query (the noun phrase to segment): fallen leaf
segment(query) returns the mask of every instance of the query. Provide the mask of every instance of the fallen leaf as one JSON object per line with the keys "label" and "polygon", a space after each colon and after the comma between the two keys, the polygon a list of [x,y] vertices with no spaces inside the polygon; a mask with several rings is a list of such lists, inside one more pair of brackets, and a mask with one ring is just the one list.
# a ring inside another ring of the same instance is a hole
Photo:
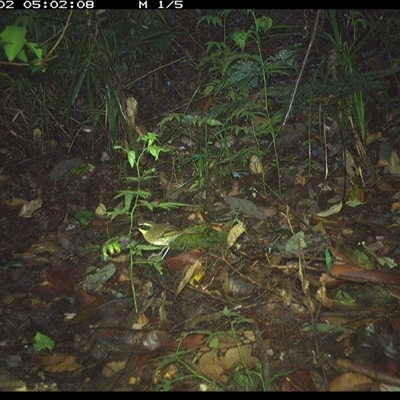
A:
{"label": "fallen leaf", "polygon": [[375,142],[376,141],[381,139],[382,137],[382,132],[378,131],[380,132],[372,133],[367,133],[366,142],[367,147],[370,144]]}
{"label": "fallen leaf", "polygon": [[396,151],[394,150],[392,150],[387,167],[390,174],[400,174],[400,167],[399,158]]}
{"label": "fallen leaf", "polygon": [[112,376],[121,371],[126,367],[126,361],[112,361],[105,365],[102,370],[102,376],[107,378]]}
{"label": "fallen leaf", "polygon": [[76,362],[76,360],[74,356],[67,354],[60,353],[56,353],[48,356],[44,356],[41,358],[40,365],[45,371],[50,372],[70,372],[75,371],[83,367],[82,365]]}
{"label": "fallen leaf", "polygon": [[296,233],[294,237],[292,237],[286,242],[285,247],[285,251],[292,254],[297,255],[305,248],[307,247],[307,245],[304,239],[304,235],[305,236],[303,231],[298,231],[300,232]]}
{"label": "fallen leaf", "polygon": [[241,212],[248,215],[258,219],[263,220],[265,219],[264,215],[262,214],[254,203],[246,199],[242,199],[234,197],[226,196],[223,197],[223,198],[225,202],[229,204],[231,208],[238,212]]}
{"label": "fallen leaf", "polygon": [[31,218],[34,212],[38,210],[42,207],[43,200],[39,198],[40,199],[35,199],[25,203],[20,210],[18,214],[18,216],[20,216],[26,218]]}
{"label": "fallen leaf", "polygon": [[228,234],[227,241],[227,249],[228,249],[233,246],[240,235],[244,232],[245,232],[245,228],[243,222],[240,222],[232,227],[229,232]]}
{"label": "fallen leaf", "polygon": [[341,211],[343,204],[344,203],[340,202],[327,209],[329,210],[322,211],[316,214],[317,216],[322,217],[327,217],[338,213]]}
{"label": "fallen leaf", "polygon": [[167,266],[171,269],[175,270],[180,269],[185,269],[190,267],[195,262],[201,259],[206,253],[205,251],[197,250],[193,250],[187,253],[183,253],[176,256],[165,259],[165,262]]}
{"label": "fallen leaf", "polygon": [[282,391],[285,392],[312,391],[316,391],[316,389],[310,373],[309,371],[296,369],[296,371],[292,373],[285,377],[285,381],[282,387]]}
{"label": "fallen leaf", "polygon": [[252,173],[255,174],[261,174],[262,170],[262,165],[260,159],[255,155],[250,156],[249,167]]}
{"label": "fallen leaf", "polygon": [[323,307],[329,308],[333,308],[335,303],[334,302],[334,301],[330,299],[327,295],[325,285],[319,289],[318,290],[315,296],[316,300],[320,302]]}
{"label": "fallen leaf", "polygon": [[105,216],[107,211],[106,207],[103,203],[99,203],[95,211],[95,215],[98,216]]}
{"label": "fallen leaf", "polygon": [[95,289],[101,285],[113,276],[116,271],[116,269],[115,264],[111,263],[106,265],[93,274],[87,277],[86,280],[86,290],[91,291]]}
{"label": "fallen leaf", "polygon": [[224,383],[228,383],[228,378],[227,374],[237,367],[244,364],[249,369],[253,368],[260,361],[257,357],[253,356],[253,345],[254,339],[249,343],[240,343],[240,350],[237,344],[233,338],[229,335],[225,335],[223,336],[218,336],[218,341],[216,344],[216,348],[214,348],[200,356],[197,367],[203,374],[217,381]]}
{"label": "fallen leaf", "polygon": [[362,374],[353,372],[351,372],[340,375],[331,381],[329,385],[329,391],[365,391],[370,389],[373,382],[373,380],[366,376]]}
{"label": "fallen leaf", "polygon": [[353,156],[352,155],[349,150],[345,149],[345,157],[346,161],[345,163],[346,171],[349,176],[351,181],[354,182],[359,178],[359,174],[356,163]]}
{"label": "fallen leaf", "polygon": [[184,277],[179,284],[177,289],[176,294],[177,295],[181,292],[186,285],[187,283],[191,283],[192,286],[197,286],[196,283],[200,281],[203,276],[205,272],[204,268],[200,261],[196,260],[191,266],[186,273]]}

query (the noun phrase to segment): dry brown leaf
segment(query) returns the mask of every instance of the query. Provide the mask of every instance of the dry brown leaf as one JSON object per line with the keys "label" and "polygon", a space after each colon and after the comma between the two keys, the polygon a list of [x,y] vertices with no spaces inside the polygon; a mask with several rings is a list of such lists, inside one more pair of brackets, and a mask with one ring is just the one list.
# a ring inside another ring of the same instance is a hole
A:
{"label": "dry brown leaf", "polygon": [[382,137],[382,132],[378,131],[380,132],[372,133],[367,133],[366,142],[366,144],[367,146],[372,143],[376,141],[381,139]]}
{"label": "dry brown leaf", "polygon": [[315,296],[316,300],[320,302],[323,307],[329,308],[333,308],[334,306],[334,302],[327,296],[325,287],[320,287],[322,288],[319,288]]}
{"label": "dry brown leaf", "polygon": [[357,166],[355,161],[354,158],[350,152],[346,148],[345,153],[346,162],[345,167],[346,165],[346,171],[350,178],[352,182],[356,182],[359,177]]}
{"label": "dry brown leaf", "polygon": [[114,375],[122,370],[126,367],[126,361],[114,361],[110,362],[103,367],[102,374],[103,377],[110,377]]}
{"label": "dry brown leaf", "polygon": [[138,104],[137,100],[133,97],[128,97],[126,100],[126,105],[127,125],[129,130],[131,134],[135,134],[136,130],[136,119],[138,111]]}
{"label": "dry brown leaf", "polygon": [[297,369],[285,378],[285,381],[282,386],[282,391],[286,392],[301,391],[315,391],[316,389],[310,373],[310,371]]}
{"label": "dry brown leaf", "polygon": [[362,374],[353,372],[349,372],[341,375],[337,377],[330,382],[329,387],[330,391],[365,391],[370,389],[372,384],[373,384],[373,380]]}
{"label": "dry brown leaf", "polygon": [[243,222],[240,222],[232,227],[229,232],[228,234],[227,241],[227,249],[228,249],[233,246],[240,235],[244,232],[245,232],[245,228]]}
{"label": "dry brown leaf", "polygon": [[173,257],[171,257],[165,260],[166,265],[171,269],[178,270],[184,270],[192,265],[197,261],[201,261],[200,260],[204,255],[205,257],[206,252],[199,250],[192,250],[187,253],[183,253]]}
{"label": "dry brown leaf", "polygon": [[394,187],[389,183],[384,180],[383,180],[380,178],[378,178],[375,183],[375,184],[381,192],[382,191],[394,191]]}
{"label": "dry brown leaf", "polygon": [[45,371],[52,372],[70,372],[75,371],[83,367],[81,364],[77,363],[74,356],[67,354],[60,353],[56,353],[48,356],[43,356],[41,359],[40,365]]}
{"label": "dry brown leaf", "polygon": [[396,151],[394,150],[392,150],[387,167],[390,174],[400,174],[400,167],[399,158]]}
{"label": "dry brown leaf", "polygon": [[281,295],[283,299],[285,308],[286,307],[289,307],[292,301],[292,297],[293,297],[291,281],[289,279],[285,278],[283,281],[283,286],[281,290]]}
{"label": "dry brown leaf", "polygon": [[[196,260],[191,266],[186,273],[184,277],[179,284],[178,289],[177,287],[176,295],[177,295],[181,292],[188,282],[191,282],[195,280],[198,281],[201,279],[204,274],[204,268],[199,260]],[[193,283],[190,284],[194,285]]]}
{"label": "dry brown leaf", "polygon": [[240,348],[240,352],[234,340],[231,336],[227,335],[222,337],[218,337],[219,341],[217,349],[211,350],[201,355],[197,366],[199,370],[207,376],[217,381],[224,383],[228,383],[228,378],[227,374],[235,368],[241,365],[243,360],[248,369],[253,368],[256,364],[260,362],[258,358],[253,356],[253,343],[241,344]]}
{"label": "dry brown leaf", "polygon": [[255,174],[261,174],[262,172],[262,165],[258,156],[254,155],[250,156],[249,167],[252,173]]}
{"label": "dry brown leaf", "polygon": [[393,211],[394,211],[400,208],[400,202],[394,202],[396,203],[392,203],[392,207]]}
{"label": "dry brown leaf", "polygon": [[105,216],[106,214],[106,207],[103,203],[99,203],[97,207],[96,206],[95,215],[98,216]]}

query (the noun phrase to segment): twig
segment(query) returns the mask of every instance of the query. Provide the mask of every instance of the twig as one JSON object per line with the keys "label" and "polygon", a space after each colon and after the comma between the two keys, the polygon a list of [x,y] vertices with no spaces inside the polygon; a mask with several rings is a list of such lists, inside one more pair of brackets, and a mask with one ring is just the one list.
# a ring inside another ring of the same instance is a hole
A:
{"label": "twig", "polygon": [[291,97],[288,110],[286,114],[282,125],[284,126],[286,123],[292,108],[295,96],[297,92],[298,86],[301,78],[304,71],[305,65],[307,61],[312,45],[314,41],[319,18],[321,10],[320,9],[317,11],[317,15],[316,19],[312,36],[305,56],[303,62],[300,72],[300,73],[297,79],[294,90]]}
{"label": "twig", "polygon": [[60,36],[52,48],[48,53],[46,56],[44,61],[48,61],[50,56],[56,49],[63,38],[66,32],[66,31],[70,24],[70,20],[72,16],[73,11],[70,11],[63,29],[62,29]]}

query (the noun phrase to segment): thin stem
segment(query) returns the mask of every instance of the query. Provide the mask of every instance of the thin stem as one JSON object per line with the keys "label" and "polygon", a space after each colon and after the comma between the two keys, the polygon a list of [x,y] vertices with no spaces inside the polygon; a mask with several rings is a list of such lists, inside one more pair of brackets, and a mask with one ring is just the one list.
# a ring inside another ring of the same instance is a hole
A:
{"label": "thin stem", "polygon": [[296,95],[300,80],[304,71],[305,65],[307,61],[311,48],[315,38],[317,25],[318,25],[318,22],[321,10],[320,9],[317,11],[317,15],[316,19],[312,36],[305,56],[303,62],[300,73],[296,82],[295,87],[290,100],[289,107],[284,119],[283,126],[286,124],[288,118],[292,108],[295,96]]}

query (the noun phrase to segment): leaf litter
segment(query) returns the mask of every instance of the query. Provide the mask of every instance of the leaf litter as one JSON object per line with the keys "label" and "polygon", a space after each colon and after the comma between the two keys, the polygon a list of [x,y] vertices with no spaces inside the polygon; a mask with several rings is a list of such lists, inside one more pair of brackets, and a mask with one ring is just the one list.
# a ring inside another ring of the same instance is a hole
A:
{"label": "leaf litter", "polygon": [[[129,257],[104,259],[100,257],[102,246],[110,238],[125,234],[132,226],[128,218],[117,218],[111,222],[104,215],[104,209],[117,207],[114,197],[119,172],[111,165],[91,167],[81,159],[81,149],[91,154],[84,140],[64,154],[65,160],[52,159],[49,168],[40,163],[28,163],[1,174],[1,277],[2,287],[1,388],[5,390],[182,390],[379,390],[385,384],[398,389],[400,365],[398,300],[400,296],[398,204],[400,185],[398,178],[399,162],[396,147],[370,138],[367,148],[371,161],[361,160],[355,147],[345,148],[345,164],[334,134],[328,135],[326,145],[332,146],[328,161],[329,173],[326,178],[321,140],[316,136],[310,149],[306,144],[306,120],[286,125],[277,140],[283,162],[278,185],[276,169],[264,167],[274,158],[268,141],[261,143],[263,153],[248,157],[245,169],[218,183],[212,178],[204,189],[201,180],[190,183],[190,191],[180,184],[197,172],[195,168],[174,169],[167,154],[160,154],[153,171],[168,188],[175,179],[180,190],[175,201],[188,204],[203,202],[195,212],[188,209],[158,211],[156,207],[162,194],[157,186],[145,188],[154,200],[152,212],[144,217],[177,226],[204,225],[214,236],[199,248],[174,248],[166,259],[157,261],[154,247],[144,245],[139,235],[114,248],[117,257],[127,253],[128,246],[142,246],[142,253],[134,254],[134,268],[129,270]],[[185,158],[180,145],[190,142],[190,153],[199,147],[199,137],[192,133],[178,144],[169,140],[175,163]],[[252,145],[242,138],[227,143],[230,153]],[[84,224],[75,217],[84,208],[96,215]],[[129,128],[140,135],[135,113],[129,116]],[[314,152],[312,171],[304,167],[307,153]],[[38,332],[45,345],[37,353],[33,352]],[[3,145],[2,151],[18,162],[17,156]],[[218,210],[216,218],[208,219],[213,210]],[[223,141],[217,139],[218,148],[223,148]],[[342,202],[345,193],[350,202]]]}

